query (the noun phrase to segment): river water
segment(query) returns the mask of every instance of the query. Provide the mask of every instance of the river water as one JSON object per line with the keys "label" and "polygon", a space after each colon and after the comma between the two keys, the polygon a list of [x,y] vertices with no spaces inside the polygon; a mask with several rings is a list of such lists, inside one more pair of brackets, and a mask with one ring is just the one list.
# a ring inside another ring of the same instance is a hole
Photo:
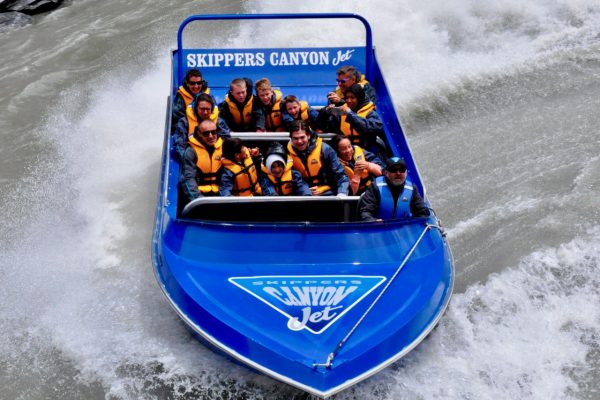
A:
{"label": "river water", "polygon": [[[277,1],[139,1],[133,2],[74,0],[65,7],[36,19],[33,25],[0,35],[0,256],[0,399],[306,399],[303,393],[237,366],[203,347],[191,338],[160,292],[152,272],[150,245],[170,71],[168,50],[174,46],[178,24],[191,13],[344,11],[362,14],[372,23],[377,53],[431,201],[447,229],[457,268],[456,291],[446,316],[427,340],[401,361],[335,398],[345,399],[600,399],[600,6],[596,1],[504,0],[483,2],[475,0],[417,2],[392,0],[288,3]],[[262,34],[289,45],[301,40],[317,44],[330,37],[343,41],[344,30],[320,25],[303,35],[284,26],[266,24],[240,30],[234,25],[223,33],[204,32],[201,39],[219,47],[238,41],[249,44]]]}

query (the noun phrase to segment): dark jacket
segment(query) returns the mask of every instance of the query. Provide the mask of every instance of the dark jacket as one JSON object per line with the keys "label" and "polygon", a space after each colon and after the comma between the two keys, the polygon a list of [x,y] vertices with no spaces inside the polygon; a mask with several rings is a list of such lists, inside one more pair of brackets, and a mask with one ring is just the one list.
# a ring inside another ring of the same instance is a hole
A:
{"label": "dark jacket", "polygon": [[[359,201],[358,208],[359,219],[362,221],[375,221],[377,218],[381,197],[380,190],[376,184],[371,184],[362,195]],[[410,210],[413,217],[425,217],[430,215],[430,211],[425,204],[416,186],[413,185],[413,190],[410,202]],[[404,184],[400,186],[396,187],[390,184],[388,179],[385,177],[395,202],[397,201],[404,188]]]}

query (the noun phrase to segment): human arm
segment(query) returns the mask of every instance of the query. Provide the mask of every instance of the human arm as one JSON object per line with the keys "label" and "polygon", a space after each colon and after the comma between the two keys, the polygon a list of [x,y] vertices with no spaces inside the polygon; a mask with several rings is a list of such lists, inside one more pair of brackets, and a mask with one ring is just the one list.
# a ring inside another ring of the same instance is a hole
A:
{"label": "human arm", "polygon": [[223,168],[219,189],[219,196],[225,197],[232,196],[232,192],[234,184],[234,178],[233,172],[226,168]]}
{"label": "human arm", "polygon": [[181,162],[183,159],[185,150],[188,144],[188,131],[189,129],[188,124],[187,117],[184,116],[183,118],[180,118],[174,131],[173,136],[173,148],[175,155],[176,159]]}
{"label": "human arm", "polygon": [[224,119],[218,116],[217,121],[217,132],[220,137],[225,138],[230,137],[231,130]]}
{"label": "human arm", "polygon": [[171,127],[171,132],[173,132],[179,120],[186,115],[186,105],[184,100],[182,96],[178,93],[177,93],[173,102],[172,110]]}
{"label": "human arm", "polygon": [[190,146],[184,151],[183,163],[180,174],[180,186],[187,200],[190,201],[203,196],[201,192],[198,189],[198,179],[197,179],[199,171],[196,164],[197,162],[197,156],[194,150]]}
{"label": "human arm", "polygon": [[293,169],[292,174],[293,194],[297,196],[312,196],[312,193],[308,184],[304,181],[300,172]]}
{"label": "human arm", "polygon": [[411,213],[413,217],[425,217],[430,215],[430,212],[419,192],[416,186],[413,183],[413,191],[410,203],[410,207]]}
{"label": "human arm", "polygon": [[325,171],[328,184],[334,189],[334,182],[335,184],[335,190],[336,194],[348,195],[349,186],[349,180],[342,165],[339,160],[335,151],[327,144],[323,142],[322,149],[322,158],[324,162]]}
{"label": "human arm", "polygon": [[379,208],[380,200],[381,195],[376,184],[372,183],[361,196],[359,200],[358,207],[358,213],[360,221],[376,221]]}

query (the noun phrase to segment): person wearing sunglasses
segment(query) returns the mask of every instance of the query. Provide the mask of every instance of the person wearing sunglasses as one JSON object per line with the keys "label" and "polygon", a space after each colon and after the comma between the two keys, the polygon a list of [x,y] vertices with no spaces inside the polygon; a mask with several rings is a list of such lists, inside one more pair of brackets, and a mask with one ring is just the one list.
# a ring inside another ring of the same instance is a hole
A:
{"label": "person wearing sunglasses", "polygon": [[334,91],[328,93],[327,97],[329,104],[332,104],[338,107],[344,104],[344,91],[356,83],[363,87],[368,99],[375,105],[376,99],[375,91],[368,81],[366,80],[364,75],[359,72],[354,66],[343,66],[337,70],[337,86]]}
{"label": "person wearing sunglasses", "polygon": [[201,72],[197,69],[191,69],[186,72],[183,84],[178,89],[173,102],[171,128],[173,132],[179,120],[186,115],[186,109],[190,106],[193,101],[195,96],[200,93],[210,93],[210,89],[208,88],[208,84],[203,78]]}
{"label": "person wearing sunglasses", "polygon": [[184,151],[188,144],[188,138],[192,136],[199,122],[206,120],[211,120],[216,124],[219,137],[230,137],[230,130],[226,123],[219,115],[218,107],[216,107],[214,97],[207,93],[198,93],[191,105],[187,108],[185,117],[181,118],[178,122],[173,135],[173,146],[176,158],[181,161],[183,159]]}
{"label": "person wearing sunglasses", "polygon": [[417,217],[425,217],[431,215],[427,207],[416,186],[408,179],[405,161],[401,158],[397,157],[392,157],[388,162],[386,167],[383,172],[383,176],[376,178],[374,184],[370,185],[361,197],[358,204],[358,212],[360,221],[379,221],[402,218]]}
{"label": "person wearing sunglasses", "polygon": [[183,162],[179,179],[180,186],[184,195],[188,202],[202,196],[217,196],[219,191],[220,177],[222,169],[222,153],[223,139],[218,136],[216,123],[208,119],[201,122],[196,128],[193,134],[189,139],[189,144],[184,153]]}

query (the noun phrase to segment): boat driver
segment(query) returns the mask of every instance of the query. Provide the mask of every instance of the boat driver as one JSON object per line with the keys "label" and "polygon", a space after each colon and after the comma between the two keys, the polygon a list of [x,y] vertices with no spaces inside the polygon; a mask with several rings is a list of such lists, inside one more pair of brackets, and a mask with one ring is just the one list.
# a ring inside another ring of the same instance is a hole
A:
{"label": "boat driver", "polygon": [[407,177],[407,171],[405,162],[402,158],[396,157],[392,157],[388,162],[386,167],[383,172],[383,176],[376,178],[374,184],[371,184],[360,198],[358,205],[359,220],[364,221],[378,221],[401,218],[414,217],[425,217],[431,215],[418,190]]}

